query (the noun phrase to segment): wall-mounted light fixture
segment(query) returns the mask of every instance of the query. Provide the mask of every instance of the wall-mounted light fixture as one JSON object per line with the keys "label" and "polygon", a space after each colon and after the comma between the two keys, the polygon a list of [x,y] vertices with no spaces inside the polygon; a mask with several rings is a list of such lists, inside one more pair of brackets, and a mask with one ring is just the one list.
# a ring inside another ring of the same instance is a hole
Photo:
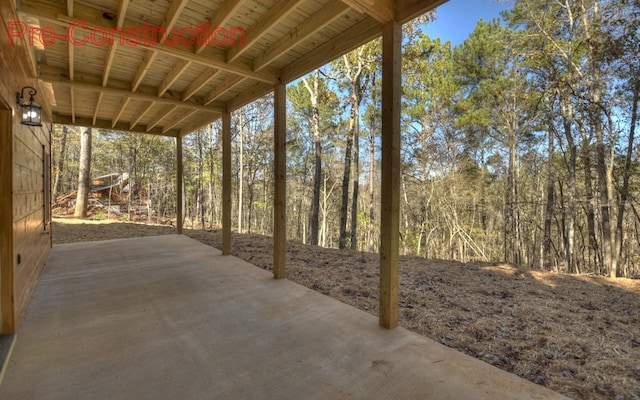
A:
{"label": "wall-mounted light fixture", "polygon": [[[34,101],[34,97],[37,93],[37,90],[32,87],[29,86],[22,88],[21,92],[16,93],[17,104],[21,109],[21,124],[32,126],[42,126],[41,119],[42,107]],[[24,94],[25,90],[28,90],[29,100],[24,100]]]}

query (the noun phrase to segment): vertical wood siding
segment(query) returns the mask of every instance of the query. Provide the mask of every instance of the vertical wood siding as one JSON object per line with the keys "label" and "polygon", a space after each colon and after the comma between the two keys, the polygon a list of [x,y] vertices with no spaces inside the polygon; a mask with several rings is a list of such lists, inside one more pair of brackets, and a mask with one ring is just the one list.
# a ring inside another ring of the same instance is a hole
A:
{"label": "vertical wood siding", "polygon": [[[0,206],[0,215],[12,215],[12,247],[6,250],[6,243],[1,244],[5,256],[1,257],[3,264],[12,259],[12,279],[13,295],[8,301],[5,290],[7,283],[3,284],[3,332],[13,332],[23,315],[42,269],[46,261],[51,244],[49,226],[45,224],[45,207],[51,207],[45,200],[45,167],[45,160],[50,152],[50,138],[49,134],[50,120],[49,115],[43,115],[43,127],[28,127],[20,124],[20,113],[16,105],[16,92],[25,86],[33,86],[39,90],[35,100],[41,104],[45,102],[45,97],[33,76],[26,47],[19,45],[10,46],[7,34],[8,22],[18,20],[11,1],[3,1],[0,5],[1,14],[0,41],[0,100],[14,111],[11,127],[12,140],[6,140],[2,143],[11,143],[12,159],[10,171],[2,170],[2,180],[11,179],[12,204],[3,202]],[[5,315],[7,310],[13,313],[9,321]],[[11,257],[6,257],[7,253],[12,253]],[[9,151],[3,148],[0,153]],[[1,132],[4,136],[10,132]],[[9,268],[5,264],[1,268]]]}

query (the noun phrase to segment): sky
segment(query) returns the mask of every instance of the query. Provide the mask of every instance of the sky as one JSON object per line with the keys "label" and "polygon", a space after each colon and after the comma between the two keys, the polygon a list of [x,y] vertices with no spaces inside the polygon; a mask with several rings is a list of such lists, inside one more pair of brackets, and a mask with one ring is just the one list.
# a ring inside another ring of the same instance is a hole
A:
{"label": "sky", "polygon": [[499,2],[495,0],[450,0],[436,9],[437,19],[432,23],[424,26],[423,31],[432,37],[439,37],[444,41],[449,40],[454,46],[463,42],[473,30],[480,19],[487,21],[499,17],[500,11],[511,8],[513,2],[502,0]]}

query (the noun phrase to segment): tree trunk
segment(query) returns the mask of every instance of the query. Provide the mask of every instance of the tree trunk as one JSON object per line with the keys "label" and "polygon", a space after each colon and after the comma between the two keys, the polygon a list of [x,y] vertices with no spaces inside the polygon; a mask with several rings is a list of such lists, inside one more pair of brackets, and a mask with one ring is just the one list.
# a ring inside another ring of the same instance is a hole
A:
{"label": "tree trunk", "polygon": [[[553,219],[555,199],[554,192],[555,179],[554,156],[554,140],[553,117],[550,115],[548,123],[548,161],[547,184],[546,203],[544,219],[543,255],[542,253],[543,266],[545,270],[551,270],[553,264],[551,256],[552,236],[552,219]],[[552,113],[551,106],[550,107],[550,114]]]}
{"label": "tree trunk", "polygon": [[341,201],[339,234],[339,248],[342,249],[346,248],[347,240],[348,237],[346,229],[347,223],[349,196],[349,187],[351,168],[351,157],[353,141],[352,130],[350,128],[346,141],[344,163],[344,170],[342,184],[342,192]]}
{"label": "tree trunk", "polygon": [[54,203],[60,190],[60,177],[64,168],[65,163],[66,151],[66,143],[68,131],[69,129],[67,125],[62,125],[62,136],[60,142],[60,148],[58,156],[57,165],[54,181],[52,197]]}
{"label": "tree trunk", "polygon": [[575,227],[575,201],[576,179],[576,148],[572,130],[573,112],[573,108],[569,98],[563,95],[561,100],[562,110],[562,116],[564,133],[567,141],[569,154],[568,176],[567,189],[567,205],[565,221],[565,266],[568,273],[575,273],[574,245]]}
{"label": "tree trunk", "polygon": [[87,218],[87,212],[90,188],[91,180],[91,141],[92,133],[91,128],[86,128],[81,135],[81,150],[79,168],[78,186],[74,216],[81,218]]}
{"label": "tree trunk", "polygon": [[311,123],[313,131],[314,153],[314,180],[312,204],[311,209],[310,232],[310,245],[318,245],[319,219],[320,197],[322,174],[322,147],[320,131],[320,122],[318,98],[319,94],[319,70],[315,70],[313,77],[313,85],[311,86],[305,80],[305,84],[309,92],[312,109]]}
{"label": "tree trunk", "polygon": [[237,223],[238,233],[242,233],[242,229],[243,221],[242,223],[243,213],[243,188],[244,184],[243,177],[244,173],[243,146],[243,114],[241,110],[238,114],[239,114],[239,125],[238,137],[239,145],[238,160],[239,164],[238,183],[238,219]]}
{"label": "tree trunk", "polygon": [[586,199],[585,208],[587,220],[588,238],[588,262],[592,262],[595,268],[602,269],[602,257],[599,250],[598,241],[596,234],[595,213],[594,205],[595,201],[593,186],[593,180],[591,170],[592,166],[591,161],[591,156],[590,139],[581,125],[580,128],[582,139],[582,157],[585,191]]}
{"label": "tree trunk", "polygon": [[352,105],[353,109],[352,116],[354,120],[353,131],[353,141],[354,145],[353,150],[353,162],[354,166],[353,187],[351,214],[350,248],[357,251],[357,233],[358,211],[359,179],[360,172],[359,163],[359,122],[360,114],[359,109],[360,99],[360,95],[358,87],[360,80],[356,80],[352,96]]}
{"label": "tree trunk", "polygon": [[505,242],[511,249],[505,248],[505,256],[507,261],[511,261],[517,265],[521,265],[521,251],[520,247],[521,241],[520,235],[519,216],[517,185],[517,152],[516,133],[511,131],[509,141],[508,185],[507,198],[506,214],[505,222],[506,226],[505,231]]}
{"label": "tree trunk", "polygon": [[633,100],[630,127],[629,131],[627,151],[623,173],[623,183],[620,192],[616,225],[616,250],[618,253],[618,258],[622,260],[623,252],[624,233],[623,226],[624,213],[629,192],[629,182],[631,174],[631,168],[635,135],[635,129],[637,121],[638,111],[638,103],[640,95],[640,81],[636,77],[633,87]]}

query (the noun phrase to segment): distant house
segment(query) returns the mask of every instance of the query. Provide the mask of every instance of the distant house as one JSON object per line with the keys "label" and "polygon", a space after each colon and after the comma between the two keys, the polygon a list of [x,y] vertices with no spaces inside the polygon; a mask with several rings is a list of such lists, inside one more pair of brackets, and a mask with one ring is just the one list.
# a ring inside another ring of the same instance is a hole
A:
{"label": "distant house", "polygon": [[128,173],[116,174],[118,173],[113,173],[97,177],[92,180],[91,187],[92,197],[99,199],[103,202],[108,201],[119,203],[119,202],[128,201],[130,192],[130,181]]}

